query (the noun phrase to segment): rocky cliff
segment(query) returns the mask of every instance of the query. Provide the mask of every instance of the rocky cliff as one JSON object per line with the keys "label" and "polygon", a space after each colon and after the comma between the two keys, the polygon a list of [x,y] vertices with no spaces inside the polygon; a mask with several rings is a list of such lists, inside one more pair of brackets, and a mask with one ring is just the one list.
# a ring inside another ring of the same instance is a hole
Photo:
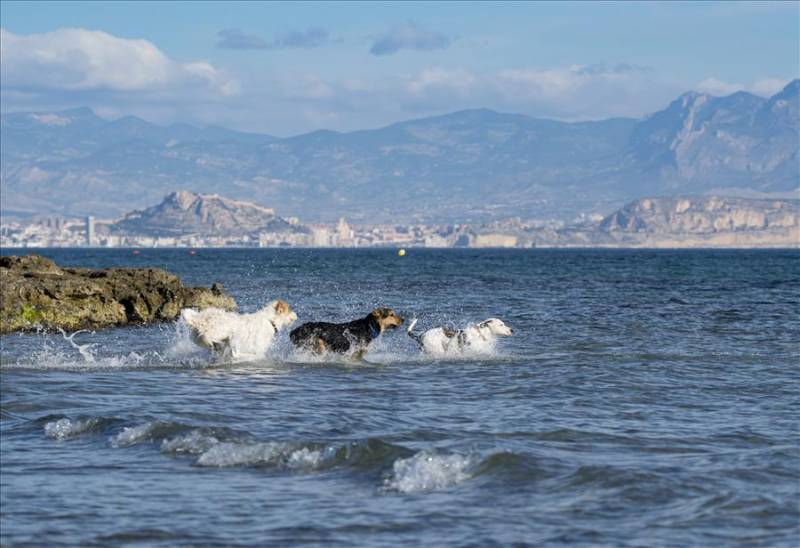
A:
{"label": "rocky cliff", "polygon": [[680,197],[647,198],[634,201],[608,216],[596,225],[573,227],[558,231],[543,232],[533,236],[534,243],[539,246],[598,247],[654,247],[658,248],[717,247],[800,247],[800,200],[766,200],[711,196],[684,196]]}
{"label": "rocky cliff", "polygon": [[0,333],[39,328],[90,329],[174,320],[182,308],[191,307],[198,308],[217,307],[232,311],[236,306],[235,302],[218,283],[209,288],[183,286],[178,276],[159,269],[141,269],[127,268],[96,270],[77,268],[61,268],[52,261],[40,256],[0,256],[0,285],[2,292],[0,303]]}

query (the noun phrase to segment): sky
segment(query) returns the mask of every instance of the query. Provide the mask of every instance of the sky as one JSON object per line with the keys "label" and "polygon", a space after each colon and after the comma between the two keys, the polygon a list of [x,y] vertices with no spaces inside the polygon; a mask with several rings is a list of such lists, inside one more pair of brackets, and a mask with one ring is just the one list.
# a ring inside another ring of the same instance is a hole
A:
{"label": "sky", "polygon": [[293,3],[267,2],[21,2],[5,0],[0,5],[0,108],[3,112],[49,110],[88,106],[109,119],[132,114],[158,124],[220,125],[240,130],[287,136],[320,129],[347,131],[384,126],[394,122],[472,108],[484,108],[563,120],[591,120],[619,116],[641,117],[662,108],[685,91],[694,90],[721,96],[742,90],[768,97],[800,74],[800,2],[510,2],[352,2]]}

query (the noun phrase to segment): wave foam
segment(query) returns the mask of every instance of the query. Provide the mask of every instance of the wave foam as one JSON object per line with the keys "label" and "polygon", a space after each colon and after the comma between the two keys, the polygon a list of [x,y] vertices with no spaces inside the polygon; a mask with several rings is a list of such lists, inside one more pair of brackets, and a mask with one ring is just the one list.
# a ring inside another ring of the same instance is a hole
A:
{"label": "wave foam", "polygon": [[442,489],[462,483],[473,476],[469,470],[474,464],[473,458],[457,454],[445,455],[434,454],[423,451],[405,459],[399,459],[394,462],[392,477],[388,478],[384,484],[385,488],[405,493],[421,492]]}
{"label": "wave foam", "polygon": [[156,422],[149,422],[142,425],[130,427],[125,427],[121,432],[110,438],[111,447],[124,447],[137,444],[147,440],[160,424]]}
{"label": "wave foam", "polygon": [[165,453],[187,454],[194,455],[203,453],[220,442],[218,438],[212,435],[206,434],[198,430],[193,430],[187,434],[168,439],[164,439],[161,446],[161,451]]}
{"label": "wave foam", "polygon": [[289,444],[280,442],[250,443],[221,443],[214,445],[200,455],[196,462],[197,466],[216,467],[267,465],[280,466],[295,469],[315,469],[323,462],[323,451],[302,447],[298,448]]}
{"label": "wave foam", "polygon": [[93,429],[101,424],[103,420],[96,418],[80,419],[73,421],[68,418],[63,418],[58,420],[49,422],[44,425],[44,432],[45,436],[59,441],[82,434]]}

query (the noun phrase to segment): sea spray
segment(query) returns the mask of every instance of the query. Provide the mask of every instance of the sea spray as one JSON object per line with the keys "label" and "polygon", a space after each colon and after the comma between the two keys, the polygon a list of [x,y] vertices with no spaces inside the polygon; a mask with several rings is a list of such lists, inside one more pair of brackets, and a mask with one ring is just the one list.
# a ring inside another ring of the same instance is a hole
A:
{"label": "sea spray", "polygon": [[57,328],[62,335],[62,336],[72,347],[76,349],[86,362],[91,363],[95,362],[95,357],[91,350],[93,343],[88,343],[81,345],[77,344],[74,340],[75,336],[82,333],[91,333],[87,330],[82,330],[76,331],[68,335],[62,328]]}
{"label": "sea spray", "polygon": [[394,463],[391,477],[387,478],[384,484],[385,489],[408,493],[443,489],[463,482],[472,477],[470,470],[476,463],[472,457],[455,454],[446,455],[430,453],[423,451],[409,458],[398,459]]}

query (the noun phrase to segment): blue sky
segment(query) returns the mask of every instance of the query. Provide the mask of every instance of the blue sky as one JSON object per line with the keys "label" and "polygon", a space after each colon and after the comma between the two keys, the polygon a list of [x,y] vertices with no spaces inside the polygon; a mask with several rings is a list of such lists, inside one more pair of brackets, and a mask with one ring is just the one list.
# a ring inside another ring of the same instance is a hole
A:
{"label": "blue sky", "polygon": [[720,95],[742,89],[768,96],[800,73],[800,2],[749,3],[679,2],[615,3],[373,3],[55,2],[51,3],[3,1],[0,17],[2,111],[49,109],[86,105],[109,117],[135,114],[158,123],[216,124],[286,136],[320,128],[352,130],[460,109],[483,107],[567,120],[644,115],[660,108],[685,90],[694,89]]}

